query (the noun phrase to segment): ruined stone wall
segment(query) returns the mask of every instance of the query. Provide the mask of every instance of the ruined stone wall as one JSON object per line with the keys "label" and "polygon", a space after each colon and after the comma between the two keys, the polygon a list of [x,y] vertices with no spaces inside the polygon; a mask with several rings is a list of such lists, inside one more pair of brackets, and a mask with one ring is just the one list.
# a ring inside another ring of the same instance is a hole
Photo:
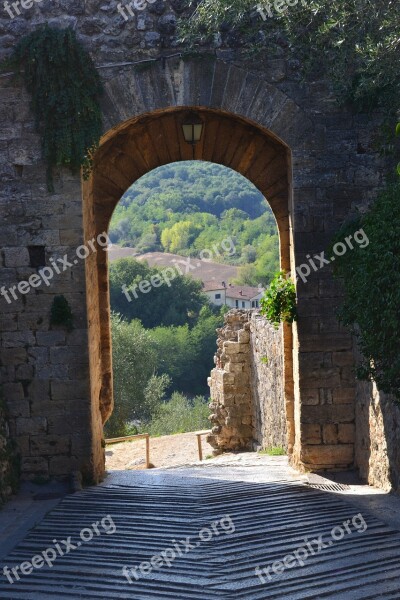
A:
{"label": "ruined stone wall", "polygon": [[210,419],[213,424],[212,435],[207,439],[217,452],[223,451],[278,446],[287,448],[287,434],[284,392],[283,367],[283,348],[282,329],[275,330],[257,311],[231,310],[225,317],[225,326],[218,330],[218,348],[215,358],[216,367],[212,372],[209,381],[212,401],[210,407],[213,412]]}
{"label": "ruined stone wall", "polygon": [[394,490],[400,493],[400,406],[395,404],[393,397],[378,391],[375,384],[367,382],[358,382],[356,390],[356,432],[355,461],[361,477],[369,484],[387,490]]}
{"label": "ruined stone wall", "polygon": [[228,450],[251,449],[253,444],[254,434],[254,419],[250,381],[250,324],[248,311],[232,310],[225,317],[225,326],[218,330],[217,351],[215,358],[216,367],[212,372],[209,381],[211,397],[210,407],[213,412],[209,419],[213,423],[212,434],[206,439],[215,449],[215,454]]}
{"label": "ruined stone wall", "polygon": [[287,418],[285,409],[284,386],[284,366],[282,325],[276,330],[263,316],[253,312],[250,322],[251,348],[251,387],[253,399],[254,415],[254,436],[257,443],[264,448],[281,447],[287,450]]}

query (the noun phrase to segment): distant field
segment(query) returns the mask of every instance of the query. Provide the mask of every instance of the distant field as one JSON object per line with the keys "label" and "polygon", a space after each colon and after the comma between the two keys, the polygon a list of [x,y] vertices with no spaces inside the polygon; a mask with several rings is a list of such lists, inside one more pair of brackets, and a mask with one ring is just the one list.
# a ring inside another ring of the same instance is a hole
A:
{"label": "distant field", "polygon": [[146,260],[150,266],[165,267],[170,267],[179,266],[184,273],[190,274],[194,278],[206,282],[215,281],[219,283],[223,281],[227,283],[238,276],[238,271],[239,267],[212,262],[206,262],[196,258],[190,258],[190,265],[194,266],[197,268],[187,269],[188,257],[184,257],[179,255],[166,253],[156,252],[148,253],[140,255],[136,255],[134,249],[130,248],[124,248],[113,245],[109,252],[109,259],[112,261],[122,258],[133,257],[138,260]]}

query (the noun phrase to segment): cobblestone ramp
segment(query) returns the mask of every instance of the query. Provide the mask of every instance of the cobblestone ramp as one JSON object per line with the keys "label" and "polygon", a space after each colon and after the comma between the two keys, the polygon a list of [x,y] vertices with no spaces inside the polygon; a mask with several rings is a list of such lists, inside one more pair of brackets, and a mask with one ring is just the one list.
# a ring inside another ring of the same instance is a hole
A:
{"label": "cobblestone ramp", "polygon": [[[184,477],[172,484],[150,485],[142,481],[137,485],[93,488],[67,497],[38,524],[7,558],[1,566],[14,567],[53,546],[53,538],[59,541],[71,536],[74,544],[79,540],[79,532],[109,514],[118,528],[114,534],[97,536],[57,560],[52,568],[46,567],[37,570],[11,585],[2,574],[0,580],[0,599],[18,600],[83,599],[92,600],[121,599],[148,600],[277,599],[292,600],[324,598],[354,599],[400,599],[400,534],[367,514],[362,514],[369,527],[364,533],[353,532],[309,559],[303,567],[291,568],[263,584],[253,572],[257,566],[266,567],[305,544],[304,537],[311,539],[323,534],[327,539],[331,530],[360,512],[334,494],[321,492],[296,483],[250,483],[238,481],[212,480]],[[196,543],[200,530],[227,514],[234,521],[235,533],[227,534],[220,528],[220,535],[207,542],[202,542],[192,551],[175,560],[170,568],[164,567],[130,584],[122,573],[123,566],[136,566],[188,536]]]}

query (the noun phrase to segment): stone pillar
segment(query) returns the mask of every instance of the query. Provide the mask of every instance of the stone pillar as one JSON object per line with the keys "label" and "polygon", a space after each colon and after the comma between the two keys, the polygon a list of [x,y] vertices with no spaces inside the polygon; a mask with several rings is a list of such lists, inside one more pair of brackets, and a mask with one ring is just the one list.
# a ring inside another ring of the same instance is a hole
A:
{"label": "stone pillar", "polygon": [[248,311],[232,310],[225,316],[225,326],[218,330],[218,348],[215,358],[216,367],[212,372],[209,381],[212,399],[210,407],[214,412],[209,418],[213,424],[212,433],[206,440],[215,448],[214,455],[229,450],[252,449],[254,434],[254,421],[250,383],[250,324]]}

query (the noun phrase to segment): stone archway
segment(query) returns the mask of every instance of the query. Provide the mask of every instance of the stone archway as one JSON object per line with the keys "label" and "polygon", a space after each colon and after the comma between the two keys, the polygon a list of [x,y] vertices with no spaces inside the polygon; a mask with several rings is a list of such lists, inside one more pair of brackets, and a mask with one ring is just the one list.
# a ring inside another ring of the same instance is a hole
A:
{"label": "stone archway", "polygon": [[[114,205],[135,179],[158,165],[192,157],[190,148],[183,143],[176,121],[186,107],[197,108],[204,116],[208,132],[196,156],[231,166],[252,180],[271,203],[280,229],[282,266],[292,269],[328,247],[330,240],[348,214],[355,198],[369,198],[377,188],[378,156],[358,155],[356,164],[350,140],[372,139],[374,133],[369,124],[350,119],[345,110],[339,111],[325,85],[303,88],[296,80],[276,81],[274,70],[251,72],[246,62],[229,63],[222,60],[195,59],[173,55],[138,70],[130,63],[100,65],[105,91],[103,100],[104,134],[90,181],[82,184],[80,177],[63,170],[58,173],[57,194],[50,198],[46,190],[45,165],[41,162],[38,137],[25,137],[34,125],[28,109],[29,98],[18,87],[7,90],[4,125],[10,139],[6,170],[11,182],[5,186],[3,204],[7,209],[1,225],[3,244],[2,256],[6,286],[25,278],[38,267],[30,251],[32,243],[47,260],[68,256],[75,259],[77,248],[91,240],[96,232],[106,230]],[[21,453],[23,477],[65,477],[78,469],[90,480],[98,480],[104,472],[103,422],[112,408],[110,337],[108,323],[107,266],[101,251],[54,279],[53,285],[37,289],[9,306],[3,298],[2,341],[2,370],[5,394],[10,410],[10,431]],[[341,294],[328,267],[311,273],[308,282],[297,282],[299,322],[285,332],[286,373],[285,380],[290,449],[293,463],[311,470],[347,468],[354,464],[355,424],[355,393],[353,343],[350,333],[342,329],[334,314]],[[53,329],[48,321],[53,299],[64,293],[74,313],[75,332]],[[343,142],[343,122],[348,128]],[[0,87],[9,86],[5,78]]]}
{"label": "stone archway", "polygon": [[[197,111],[204,123],[204,132],[201,142],[195,148],[195,159],[218,163],[235,170],[250,180],[267,199],[275,216],[279,232],[281,267],[289,272],[293,268],[291,202],[291,150],[272,133],[247,119],[224,111],[197,106],[191,106],[154,111],[126,121],[105,135],[95,158],[93,173],[89,181],[84,184],[84,215],[85,239],[89,240],[108,230],[110,220],[115,207],[126,190],[142,175],[164,164],[193,159],[192,147],[185,142],[180,126],[189,109]],[[110,416],[113,407],[110,317],[107,253],[101,252],[88,257],[86,266],[87,288],[92,291],[88,294],[88,310],[92,407],[99,407],[102,424]],[[294,444],[293,346],[291,327],[286,327],[284,331],[286,398],[289,446],[292,453]],[[102,428],[97,420],[93,443]],[[101,465],[100,456],[94,464]]]}

